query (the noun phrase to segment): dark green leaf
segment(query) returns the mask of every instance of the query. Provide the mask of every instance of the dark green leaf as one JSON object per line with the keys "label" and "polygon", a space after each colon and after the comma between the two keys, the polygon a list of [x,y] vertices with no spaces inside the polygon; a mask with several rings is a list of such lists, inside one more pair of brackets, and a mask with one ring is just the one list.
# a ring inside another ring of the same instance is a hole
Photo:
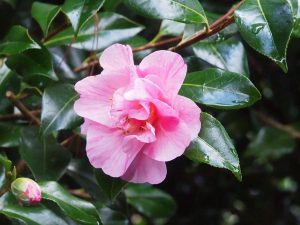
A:
{"label": "dark green leaf", "polygon": [[69,164],[67,170],[67,174],[71,176],[76,182],[95,198],[103,203],[106,199],[104,195],[98,185],[96,179],[94,175],[94,172],[91,166],[87,160],[81,159],[73,159]]}
{"label": "dark green leaf", "polygon": [[271,160],[275,160],[286,154],[291,153],[295,147],[295,142],[294,138],[285,132],[277,129],[270,128],[264,127],[259,131],[257,135],[249,145],[245,155],[255,157],[255,161],[261,164],[266,163]]}
{"label": "dark green leaf", "polygon": [[20,53],[28,49],[39,49],[41,48],[30,36],[28,32],[24,27],[20,26],[13,26],[10,30],[9,32],[4,39],[0,44],[0,55],[11,55]]}
{"label": "dark green leaf", "polygon": [[45,36],[46,35],[47,35],[49,28],[53,20],[59,12],[60,11],[60,7],[58,6],[40,2],[34,2],[32,6],[31,13],[32,17],[38,22]]}
{"label": "dark green leaf", "polygon": [[245,0],[243,4],[235,11],[235,18],[241,34],[246,41],[251,47],[275,61],[286,73],[287,70],[286,55],[287,47],[293,27],[293,12],[290,3],[286,0]]}
{"label": "dark green leaf", "polygon": [[81,122],[81,118],[77,116],[77,115],[74,111],[73,106],[75,101],[78,97],[78,95],[75,91],[73,86],[69,84],[60,84],[47,88],[46,88],[43,94],[42,107],[42,116],[41,114],[43,135],[46,135],[56,130],[67,129],[71,129],[77,127]]}
{"label": "dark green leaf", "polygon": [[172,197],[168,194],[160,190],[147,185],[130,185],[126,188],[125,193],[128,203],[134,207],[140,212],[153,219],[168,218],[172,216],[175,212],[176,208],[176,203]]}
{"label": "dark green leaf", "polygon": [[66,0],[62,6],[62,8],[63,12],[67,15],[70,21],[75,32],[75,33],[79,33],[78,32],[82,27],[91,17],[97,13],[97,12],[102,6],[105,0]]}
{"label": "dark green leaf", "polygon": [[200,103],[217,108],[232,109],[247,107],[251,105],[261,98],[259,91],[255,87],[248,78],[240,74],[225,71],[218,69],[207,69],[207,70],[195,72],[188,74],[180,91],[181,94],[192,99],[193,100]]}
{"label": "dark green leaf", "polygon": [[157,0],[125,0],[124,2],[129,8],[142,15],[145,16],[156,19],[167,19],[185,23],[203,23],[207,24],[208,23],[203,9],[201,5],[198,0],[163,0],[165,1]]}
{"label": "dark green leaf", "polygon": [[119,6],[122,1],[123,0],[107,0],[109,1],[105,1],[104,6],[103,6],[105,10],[106,11],[112,12],[117,10],[114,10]]}
{"label": "dark green leaf", "polygon": [[47,79],[57,80],[58,79],[53,69],[52,59],[51,55],[48,51],[48,50],[44,48],[42,49],[31,49],[23,52],[23,53],[10,56],[6,62],[7,66],[11,69],[15,71],[19,74],[24,76],[28,80],[32,79],[36,76],[41,76],[46,78]]}
{"label": "dark green leaf", "polygon": [[80,49],[91,50],[101,50],[111,45],[111,44],[123,42],[136,35],[142,30],[143,30],[143,26],[130,20],[123,16],[115,13],[108,12],[104,12],[99,15],[100,20],[97,28],[93,19],[88,20],[86,24],[82,28],[74,40],[74,31],[70,28],[63,31],[53,37],[44,44],[48,47],[51,47],[59,45],[68,45],[73,42],[72,47]]}
{"label": "dark green leaf", "polygon": [[24,207],[19,205],[15,198],[11,193],[6,194],[0,198],[0,213],[1,213],[10,218],[16,219],[23,222],[24,224],[29,225],[68,225],[64,220],[59,217],[54,213],[50,210],[45,207],[41,204],[37,205],[38,206]]}
{"label": "dark green leaf", "polygon": [[102,208],[100,211],[101,218],[103,222],[104,225],[129,225],[129,222],[125,215],[117,211],[115,211],[109,208]]}
{"label": "dark green leaf", "polygon": [[5,93],[6,89],[6,85],[12,74],[10,69],[6,66],[2,60],[0,58],[0,93]]}
{"label": "dark green leaf", "polygon": [[125,186],[128,183],[118,178],[114,178],[107,175],[102,172],[102,170],[95,170],[95,174],[97,181],[99,185],[102,190],[111,201],[114,201],[115,199],[119,194]]}
{"label": "dark green leaf", "polygon": [[170,20],[163,20],[159,31],[159,35],[162,36],[179,36],[183,34],[185,26],[185,24],[183,23],[178,22]]}
{"label": "dark green leaf", "polygon": [[71,156],[69,151],[59,145],[56,141],[52,136],[45,137],[41,137],[37,129],[33,128],[27,128],[23,130],[20,151],[21,157],[26,163],[32,172],[35,178],[40,181],[43,180],[56,180],[60,178],[64,173],[70,160]]}
{"label": "dark green leaf", "polygon": [[206,113],[201,113],[201,128],[200,133],[198,138],[194,140],[186,150],[185,155],[190,159],[196,162],[208,164],[215,167],[229,169],[241,182],[242,178],[238,155],[233,145],[231,140],[226,131],[220,122],[216,119],[210,115]]}
{"label": "dark green leaf", "polygon": [[91,225],[100,224],[101,222],[96,209],[94,205],[91,203],[78,198],[73,196],[62,187],[56,182],[51,181],[49,182],[43,182],[39,183],[42,191],[42,197],[49,200],[53,201],[62,209],[65,214],[80,224],[89,224]]}
{"label": "dark green leaf", "polygon": [[239,73],[248,76],[249,72],[248,63],[246,53],[243,44],[239,41],[233,38],[224,41],[214,42],[199,42],[193,46],[193,50],[196,56],[216,67],[232,72]]}
{"label": "dark green leaf", "polygon": [[21,136],[21,127],[13,124],[7,123],[0,123],[0,134],[1,132],[0,139],[0,147],[7,147],[5,148],[11,147],[15,147],[19,145],[19,140]]}

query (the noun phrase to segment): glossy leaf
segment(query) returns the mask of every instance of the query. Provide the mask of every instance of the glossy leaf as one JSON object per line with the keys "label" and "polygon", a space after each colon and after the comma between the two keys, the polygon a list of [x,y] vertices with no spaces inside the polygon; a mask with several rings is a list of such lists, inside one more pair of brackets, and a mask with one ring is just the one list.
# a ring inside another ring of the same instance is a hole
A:
{"label": "glossy leaf", "polygon": [[95,174],[98,184],[103,192],[105,193],[109,200],[114,201],[115,199],[120,193],[127,183],[119,178],[117,178],[111,177],[103,173],[102,170],[95,170]]}
{"label": "glossy leaf", "polygon": [[80,30],[83,25],[94,15],[97,13],[97,12],[102,6],[105,0],[66,0],[62,6],[62,8],[63,12],[67,15],[70,21],[75,32],[76,33]]}
{"label": "glossy leaf", "polygon": [[170,20],[163,20],[161,24],[160,30],[159,31],[159,35],[162,36],[179,36],[183,34],[186,24]]}
{"label": "glossy leaf", "polygon": [[106,199],[104,195],[99,187],[97,183],[97,181],[94,175],[94,172],[92,167],[87,160],[81,159],[72,159],[72,160],[69,164],[67,170],[67,174],[72,177],[75,181],[89,193],[93,196],[92,197],[102,202],[103,203]]}
{"label": "glossy leaf", "polygon": [[77,116],[77,115],[74,111],[73,106],[75,101],[78,97],[78,95],[75,91],[73,86],[69,84],[58,84],[51,87],[46,88],[43,94],[42,105],[42,115],[41,113],[43,135],[46,135],[56,130],[67,129],[71,129],[77,127],[81,122],[81,118]]}
{"label": "glossy leaf", "polygon": [[206,113],[201,113],[201,128],[200,132],[199,137],[192,142],[185,152],[185,156],[192,160],[196,162],[208,164],[215,167],[229,169],[241,182],[242,176],[238,156],[234,146],[231,140],[226,131],[220,122],[216,119],[210,115]]}
{"label": "glossy leaf", "polygon": [[22,224],[31,225],[68,225],[68,223],[62,219],[53,212],[45,207],[41,204],[35,206],[27,207],[20,206],[13,195],[10,193],[6,194],[0,198],[0,213],[10,218],[16,219],[23,222]]}
{"label": "glossy leaf", "polygon": [[278,0],[274,1],[268,0],[245,0],[243,4],[235,11],[235,18],[241,34],[247,43],[253,48],[262,54],[274,60],[286,73],[287,69],[286,56],[287,47],[293,27],[293,12],[290,3],[286,0]]}
{"label": "glossy leaf", "polygon": [[51,181],[49,182],[43,182],[39,183],[42,191],[42,198],[50,200],[54,202],[62,209],[65,214],[80,224],[88,224],[92,225],[97,224],[101,224],[97,211],[95,207],[92,203],[86,201],[73,196],[56,182]]}
{"label": "glossy leaf", "polygon": [[295,147],[296,143],[293,137],[283,131],[277,129],[265,127],[260,130],[256,136],[249,145],[246,151],[245,155],[254,157],[256,162],[263,164],[269,161],[278,159],[284,155],[292,152]]}
{"label": "glossy leaf", "polygon": [[37,129],[29,127],[23,130],[21,142],[20,153],[21,157],[26,163],[36,179],[40,181],[56,180],[60,178],[64,173],[66,169],[71,157],[70,152],[58,144],[55,139],[51,136],[45,137],[41,137]]}
{"label": "glossy leaf", "polygon": [[128,203],[134,207],[140,212],[144,214],[150,218],[156,219],[167,218],[171,217],[175,212],[177,207],[176,203],[172,197],[168,194],[158,189],[151,186],[145,185],[135,185],[131,184],[125,189],[125,193]]}
{"label": "glossy leaf", "polygon": [[109,208],[102,208],[100,211],[101,218],[103,222],[104,225],[129,225],[129,221],[127,217],[121,213],[117,211],[113,210]]}
{"label": "glossy leaf", "polygon": [[5,148],[15,147],[19,145],[19,140],[21,136],[21,127],[13,124],[7,123],[0,123],[0,134],[1,132],[0,139],[0,147],[7,147]]}
{"label": "glossy leaf", "polygon": [[239,41],[232,38],[224,41],[214,42],[199,42],[193,46],[193,50],[196,56],[216,67],[232,72],[239,73],[248,76],[249,72],[248,63],[246,53],[243,44]]}
{"label": "glossy leaf", "polygon": [[16,71],[19,74],[24,76],[27,80],[34,79],[35,76],[39,76],[43,77],[47,79],[56,80],[58,79],[53,69],[52,58],[50,54],[47,49],[43,48],[44,49],[32,49],[25,51],[22,53],[10,56],[6,62],[7,66],[12,70]]}
{"label": "glossy leaf", "polygon": [[145,16],[156,19],[165,19],[172,20],[185,23],[203,23],[207,24],[208,23],[203,9],[199,1],[195,0],[162,0],[164,1],[158,0],[125,0],[124,2],[129,8],[142,15]]}
{"label": "glossy leaf", "polygon": [[4,39],[0,44],[0,55],[11,55],[20,53],[28,49],[38,49],[42,48],[29,36],[28,30],[21,26],[13,26],[8,33]]}
{"label": "glossy leaf", "polygon": [[247,107],[253,104],[262,97],[261,96],[260,93],[247,77],[237,73],[229,72],[218,69],[207,69],[207,70],[195,72],[188,74],[181,88],[180,93],[185,96],[190,98],[196,102],[217,108],[228,109],[235,109],[240,108]]}
{"label": "glossy leaf", "polygon": [[44,44],[48,47],[51,47],[59,45],[68,45],[73,42],[72,47],[80,49],[91,50],[101,50],[109,46],[114,43],[118,43],[123,42],[136,35],[142,30],[143,30],[143,26],[139,24],[134,22],[123,16],[115,13],[109,12],[105,12],[98,15],[101,20],[100,20],[97,28],[93,19],[88,20],[86,24],[82,28],[74,40],[74,31],[70,28],[63,31],[53,37]]}
{"label": "glossy leaf", "polygon": [[60,7],[56,5],[49,4],[40,2],[34,2],[32,5],[31,14],[34,19],[38,22],[45,36],[46,35],[47,35],[49,28],[52,22],[59,12],[60,11]]}
{"label": "glossy leaf", "polygon": [[11,70],[5,65],[4,61],[1,61],[0,59],[0,93],[4,93],[6,90],[6,85],[12,74],[11,75]]}

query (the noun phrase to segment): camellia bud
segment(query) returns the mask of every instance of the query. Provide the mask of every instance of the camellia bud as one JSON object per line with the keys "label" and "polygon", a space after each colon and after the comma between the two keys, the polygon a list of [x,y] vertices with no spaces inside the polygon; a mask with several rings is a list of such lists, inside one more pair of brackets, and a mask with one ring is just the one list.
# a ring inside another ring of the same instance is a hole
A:
{"label": "camellia bud", "polygon": [[36,204],[40,202],[42,198],[41,195],[41,190],[39,186],[36,182],[31,179],[27,178],[17,178],[16,180],[12,182],[11,186],[11,190],[12,192],[16,197],[16,198],[24,203],[31,204]]}

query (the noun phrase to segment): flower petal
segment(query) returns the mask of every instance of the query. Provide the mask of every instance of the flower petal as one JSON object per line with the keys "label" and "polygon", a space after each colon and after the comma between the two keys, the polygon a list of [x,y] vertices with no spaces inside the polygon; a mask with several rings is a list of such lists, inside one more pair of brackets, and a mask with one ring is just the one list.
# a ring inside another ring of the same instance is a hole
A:
{"label": "flower petal", "polygon": [[[162,82],[157,83],[157,85],[164,84],[160,87],[165,90],[167,94],[172,99],[177,95],[180,88],[185,78],[187,70],[187,67],[182,58],[179,54],[165,50],[157,51],[152,53],[143,59],[138,68],[138,75],[141,77],[145,77],[148,75],[156,75],[161,78]],[[155,80],[151,78],[152,82]]]}
{"label": "flower petal", "polygon": [[80,94],[80,98],[75,102],[74,107],[75,112],[80,116],[95,121],[104,125],[110,126],[112,122],[110,116],[110,111],[114,92],[119,88],[127,85],[129,81],[126,77],[118,75],[114,76],[100,75],[95,76],[90,76],[76,83],[75,90]]}
{"label": "flower petal", "polygon": [[132,51],[131,47],[127,45],[115,44],[111,46],[104,50],[100,58],[100,64],[104,70],[106,74],[110,73],[114,74],[117,72],[118,74],[122,74],[124,75],[129,74],[135,70]]}
{"label": "flower petal", "polygon": [[191,140],[195,139],[198,135],[200,131],[201,126],[200,117],[201,109],[190,99],[179,95],[175,97],[174,105],[174,109],[178,112],[178,116],[182,122],[184,122],[189,129],[190,130]]}
{"label": "flower petal", "polygon": [[167,172],[166,166],[165,162],[161,162],[151,159],[141,152],[136,156],[136,157],[126,172],[121,178],[127,181],[137,183],[145,183],[156,184],[160,183],[165,179]]}
{"label": "flower petal", "polygon": [[184,152],[186,148],[191,142],[191,137],[189,129],[184,122],[179,122],[177,126],[173,129],[169,131],[165,129],[160,125],[156,126],[156,141],[148,144],[144,146],[143,151],[147,156],[155,160],[160,161],[168,161],[172,160],[177,157],[181,156]]}
{"label": "flower petal", "polygon": [[99,125],[92,125],[88,128],[87,139],[87,145],[86,147],[87,155],[91,164],[96,168],[100,168],[107,174],[113,177],[119,177],[123,175],[126,171],[140,150],[144,144],[140,142],[135,138],[129,138],[123,135],[122,131],[118,129],[114,129]]}

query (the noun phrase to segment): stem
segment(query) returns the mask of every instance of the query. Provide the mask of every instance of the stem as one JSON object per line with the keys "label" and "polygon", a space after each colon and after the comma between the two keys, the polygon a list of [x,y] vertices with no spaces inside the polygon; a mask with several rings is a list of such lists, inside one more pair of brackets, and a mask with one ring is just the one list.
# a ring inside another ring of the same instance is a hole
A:
{"label": "stem", "polygon": [[281,130],[289,134],[296,139],[300,139],[300,132],[296,130],[296,129],[291,126],[287,125],[285,125],[277,121],[272,118],[269,117],[263,113],[262,112],[254,111],[255,115],[263,122],[276,129]]}
{"label": "stem", "polygon": [[209,37],[217,33],[225,28],[231,24],[234,23],[234,15],[233,17],[234,11],[244,2],[242,1],[232,7],[227,13],[222,16],[209,26],[209,29],[204,30],[197,33],[190,38],[186,39],[181,42],[176,46],[169,49],[171,51],[177,51],[189,46],[199,41]]}
{"label": "stem", "polygon": [[7,91],[6,93],[6,97],[19,109],[21,113],[35,124],[39,126],[41,125],[41,124],[40,120],[27,109],[26,106],[21,103],[12,91]]}
{"label": "stem", "polygon": [[45,37],[40,41],[43,43],[45,43],[46,42],[54,36],[66,28],[69,27],[70,23],[71,22],[66,22],[64,23],[57,28],[51,32]]}
{"label": "stem", "polygon": [[[1,115],[0,117],[0,121],[10,121],[19,120],[26,119],[28,118],[23,115],[24,114],[16,113],[18,114],[13,114]],[[38,110],[31,111],[31,115],[32,114],[35,116],[39,115],[41,111],[42,110],[36,109]]]}
{"label": "stem", "polygon": [[71,143],[74,139],[75,138],[77,137],[77,134],[74,133],[66,139],[60,143],[60,145],[65,147]]}

